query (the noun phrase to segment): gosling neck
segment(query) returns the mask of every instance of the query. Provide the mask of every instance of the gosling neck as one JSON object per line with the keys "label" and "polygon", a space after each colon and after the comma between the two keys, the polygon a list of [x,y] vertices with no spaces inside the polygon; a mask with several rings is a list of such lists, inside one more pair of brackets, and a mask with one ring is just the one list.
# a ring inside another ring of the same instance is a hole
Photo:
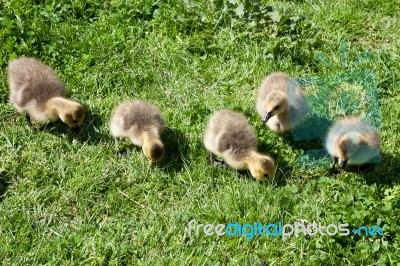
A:
{"label": "gosling neck", "polygon": [[255,161],[259,158],[260,154],[256,151],[253,150],[251,151],[247,154],[248,155],[244,157],[244,161],[243,161],[246,166],[247,166],[248,168],[250,163]]}
{"label": "gosling neck", "polygon": [[52,97],[48,102],[46,106],[49,110],[51,112],[58,115],[61,113],[71,105],[71,101],[63,97]]}

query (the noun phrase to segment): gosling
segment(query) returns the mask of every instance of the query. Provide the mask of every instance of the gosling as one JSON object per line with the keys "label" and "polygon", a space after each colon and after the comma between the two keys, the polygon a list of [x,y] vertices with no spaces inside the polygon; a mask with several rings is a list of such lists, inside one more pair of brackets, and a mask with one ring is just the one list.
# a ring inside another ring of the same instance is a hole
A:
{"label": "gosling", "polygon": [[268,127],[275,132],[282,132],[291,130],[302,122],[305,118],[309,110],[308,104],[304,94],[297,82],[292,79],[289,75],[279,72],[274,72],[266,77],[262,83],[259,90],[256,102],[256,109],[262,118],[263,123],[267,123]]}
{"label": "gosling", "polygon": [[165,125],[164,119],[157,107],[147,102],[140,100],[129,100],[119,105],[115,110],[111,118],[110,127],[110,131],[115,140],[117,146],[117,138],[129,138],[133,144],[142,147],[144,155],[154,164],[159,162],[163,159],[165,152],[164,144],[161,138],[161,133]]}
{"label": "gosling", "polygon": [[39,123],[54,122],[60,119],[70,127],[74,128],[79,127],[84,119],[87,110],[79,103],[65,98],[66,89],[63,83],[57,76],[52,68],[33,58],[21,58],[10,61],[9,66],[8,77],[10,93],[10,100],[14,105],[18,112],[24,113],[30,127],[32,128],[31,117]]}
{"label": "gosling", "polygon": [[206,148],[211,154],[211,158],[213,158],[213,154],[222,157],[229,166],[237,170],[249,169],[252,176],[258,180],[265,181],[267,177],[273,177],[275,172],[275,165],[274,160],[270,157],[257,152],[257,138],[254,130],[243,115],[233,111],[227,110],[220,110],[213,114],[209,121],[207,128],[204,135],[204,144]]}
{"label": "gosling", "polygon": [[325,146],[328,152],[332,156],[333,164],[333,170],[340,159],[339,165],[343,169],[347,164],[352,165],[361,165],[369,162],[374,158],[379,155],[381,141],[377,129],[375,128],[365,121],[358,117],[349,117],[341,120],[331,127],[327,135]]}

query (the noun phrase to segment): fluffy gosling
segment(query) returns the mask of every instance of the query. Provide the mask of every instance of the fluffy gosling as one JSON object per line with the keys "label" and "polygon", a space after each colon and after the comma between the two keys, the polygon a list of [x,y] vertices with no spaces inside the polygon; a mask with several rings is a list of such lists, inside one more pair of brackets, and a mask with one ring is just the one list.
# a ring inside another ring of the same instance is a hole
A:
{"label": "fluffy gosling", "polygon": [[287,74],[279,72],[275,72],[267,76],[262,83],[259,90],[256,103],[256,109],[262,118],[263,123],[267,123],[270,129],[276,132],[282,132],[290,130],[302,122],[305,118],[309,110],[308,104],[305,96],[299,85]]}
{"label": "fluffy gosling", "polygon": [[325,146],[327,150],[332,157],[333,161],[333,169],[340,158],[339,166],[343,169],[347,164],[352,165],[361,165],[370,162],[370,160],[379,155],[380,145],[380,137],[377,129],[372,126],[358,117],[349,117],[341,120],[331,127],[327,135]]}
{"label": "fluffy gosling", "polygon": [[80,126],[85,117],[86,109],[79,103],[65,98],[66,89],[62,81],[57,76],[52,68],[33,58],[20,58],[11,61],[9,64],[8,77],[10,93],[10,100],[20,113],[24,113],[31,127],[31,117],[39,123],[54,122],[60,119],[71,128]]}
{"label": "fluffy gosling", "polygon": [[111,118],[110,127],[110,131],[117,144],[117,138],[129,138],[133,144],[142,147],[144,155],[153,163],[158,163],[163,159],[165,151],[164,145],[160,136],[165,124],[164,120],[158,108],[155,106],[147,102],[139,100],[130,100],[119,105],[115,110]]}
{"label": "fluffy gosling", "polygon": [[221,110],[214,113],[211,117],[204,135],[204,144],[207,150],[211,153],[222,157],[229,166],[236,169],[249,169],[252,176],[261,181],[265,181],[266,176],[273,177],[275,172],[275,165],[274,160],[270,157],[257,152],[257,137],[253,129],[244,116],[236,112],[228,110]]}

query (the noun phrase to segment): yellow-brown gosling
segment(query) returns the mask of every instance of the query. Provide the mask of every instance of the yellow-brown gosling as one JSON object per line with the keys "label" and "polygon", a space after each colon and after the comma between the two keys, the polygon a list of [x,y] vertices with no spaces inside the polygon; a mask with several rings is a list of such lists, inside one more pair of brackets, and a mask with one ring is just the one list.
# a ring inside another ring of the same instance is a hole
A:
{"label": "yellow-brown gosling", "polygon": [[164,144],[161,138],[161,133],[165,125],[164,119],[161,114],[158,108],[152,104],[141,100],[130,100],[120,104],[115,110],[111,118],[110,127],[110,131],[117,144],[117,138],[129,138],[133,144],[142,147],[144,155],[153,163],[158,163],[163,159],[165,152]]}
{"label": "yellow-brown gosling", "polygon": [[20,58],[12,60],[9,64],[8,75],[10,94],[10,100],[19,112],[25,114],[29,124],[31,126],[31,117],[39,123],[54,122],[60,119],[70,127],[79,127],[85,116],[87,110],[79,103],[65,98],[66,89],[63,83],[57,76],[52,68],[33,58]]}
{"label": "yellow-brown gosling", "polygon": [[379,155],[381,141],[377,129],[372,126],[367,122],[358,117],[348,117],[341,120],[332,126],[329,131],[326,138],[325,146],[328,152],[332,156],[333,162],[333,169],[338,161],[340,166],[343,169],[347,164],[352,165],[361,165],[370,162],[375,157]]}
{"label": "yellow-brown gosling", "polygon": [[266,123],[270,129],[276,132],[280,132],[289,131],[304,120],[309,110],[308,104],[304,94],[298,83],[285,73],[275,72],[266,77],[260,86],[256,102],[256,109],[262,118],[263,123]]}
{"label": "yellow-brown gosling", "polygon": [[257,152],[257,137],[253,129],[242,114],[228,110],[221,110],[214,113],[211,117],[204,135],[204,144],[207,150],[212,154],[222,157],[229,166],[235,169],[248,169],[253,177],[261,181],[265,181],[266,177],[273,177],[275,173],[275,164],[273,159],[269,156]]}

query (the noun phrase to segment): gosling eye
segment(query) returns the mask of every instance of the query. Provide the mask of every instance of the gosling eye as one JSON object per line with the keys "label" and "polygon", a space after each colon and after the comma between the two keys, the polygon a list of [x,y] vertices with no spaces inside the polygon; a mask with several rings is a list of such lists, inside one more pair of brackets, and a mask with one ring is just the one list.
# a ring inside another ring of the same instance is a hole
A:
{"label": "gosling eye", "polygon": [[274,108],[275,110],[279,109],[280,106],[279,105]]}
{"label": "gosling eye", "polygon": [[74,123],[78,123],[78,120],[73,119],[75,120],[71,121]]}

